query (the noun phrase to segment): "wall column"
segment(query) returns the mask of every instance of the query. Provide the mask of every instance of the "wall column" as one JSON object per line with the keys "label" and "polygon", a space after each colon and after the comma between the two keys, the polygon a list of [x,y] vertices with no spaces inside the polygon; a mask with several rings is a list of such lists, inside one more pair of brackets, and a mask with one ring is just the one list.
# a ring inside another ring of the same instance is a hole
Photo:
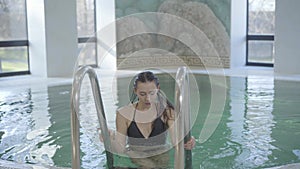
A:
{"label": "wall column", "polygon": [[73,73],[73,69],[78,55],[77,38],[76,4],[76,1],[72,0],[27,0],[28,31],[30,64],[30,68],[32,75],[44,77],[72,77]]}
{"label": "wall column", "polygon": [[113,0],[95,0],[96,4],[96,20],[97,50],[98,66],[104,69],[106,69],[115,70],[117,66],[116,65],[116,35],[115,20],[116,22],[115,13],[115,1]]}
{"label": "wall column", "polygon": [[245,66],[246,60],[246,33],[247,21],[246,23],[247,15],[247,0],[231,0],[231,31],[230,40],[231,45],[230,64],[230,68],[237,68]]}
{"label": "wall column", "polygon": [[300,74],[300,65],[299,67],[300,59],[299,49],[300,31],[299,33],[300,27],[300,18],[299,20],[300,13],[299,9],[300,4],[300,0],[276,0],[276,17],[275,24],[276,22],[275,31],[275,54],[274,69],[275,73],[280,74]]}

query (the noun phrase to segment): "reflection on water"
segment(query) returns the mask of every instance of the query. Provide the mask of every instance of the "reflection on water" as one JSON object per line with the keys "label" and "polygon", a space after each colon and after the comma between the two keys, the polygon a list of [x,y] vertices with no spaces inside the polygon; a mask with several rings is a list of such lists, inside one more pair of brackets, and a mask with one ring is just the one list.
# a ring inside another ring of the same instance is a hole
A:
{"label": "reflection on water", "polygon": [[248,150],[249,155],[244,161],[251,164],[250,166],[260,166],[269,160],[268,156],[272,154],[272,149],[276,148],[269,143],[274,141],[271,136],[272,129],[275,125],[275,121],[273,119],[272,110],[273,112],[274,90],[273,79],[271,78],[252,77],[248,77],[247,81],[246,96],[246,108],[244,126],[245,131],[244,132],[245,148],[244,149]]}
{"label": "reflection on water", "polygon": [[[252,76],[247,78],[233,77],[227,78],[227,98],[222,118],[217,128],[209,139],[203,143],[198,142],[193,152],[193,168],[262,168],[300,162],[300,87],[299,82],[283,81]],[[0,159],[22,162],[35,163],[65,167],[71,167],[70,112],[70,85],[22,89],[9,88],[4,91],[0,90]],[[96,130],[98,126],[93,97],[88,83],[83,83],[80,110],[80,133],[82,168],[105,168],[105,158],[103,146],[100,142]],[[116,79],[110,79],[102,84],[101,92],[102,92],[110,128],[115,128],[114,120],[116,107],[128,104],[129,88],[127,84],[131,77],[123,77]],[[211,105],[211,87],[215,84],[210,84],[208,76],[204,75],[195,75],[198,84],[200,96],[200,108],[192,133],[197,139],[200,134]],[[174,87],[165,76],[161,76],[161,87],[173,102]]]}
{"label": "reflection on water", "polygon": [[[57,139],[51,133],[51,128],[55,127],[55,113],[51,115],[51,111],[63,113],[63,111],[54,110],[60,105],[55,103],[55,106],[50,106],[48,92],[48,87],[38,87],[40,88],[22,89],[14,89],[11,91],[1,92],[0,109],[0,117],[1,125],[0,129],[1,133],[0,151],[1,159],[14,161],[22,163],[36,163],[48,165],[54,165],[54,156],[58,149],[62,148],[62,145],[56,143]],[[56,133],[60,131],[60,129],[53,131]],[[69,119],[66,124],[70,124]],[[59,138],[64,137],[61,134]],[[52,94],[58,94],[57,92]]]}
{"label": "reflection on water", "polygon": [[[300,87],[299,82],[292,82],[275,80],[272,78],[252,77],[244,78],[232,77],[228,78],[229,86],[227,102],[223,116],[218,128],[207,142],[197,145],[193,158],[194,166],[200,166],[200,168],[263,168],[283,165],[287,164],[300,162],[299,154],[300,142],[300,113],[299,109],[300,103]],[[194,128],[193,133],[197,133],[202,128],[197,124]],[[198,122],[206,115],[199,115],[197,120]],[[203,91],[202,94],[208,94]]]}
{"label": "reflection on water", "polygon": [[241,81],[235,78],[231,78],[231,91],[230,89],[231,97],[230,96],[231,104],[231,115],[228,119],[232,121],[227,124],[232,133],[230,137],[232,141],[238,142],[241,146],[242,150],[237,156],[235,160],[238,166],[256,167],[260,166],[269,161],[269,156],[275,148],[271,143],[275,140],[271,137],[272,129],[275,125],[275,121],[273,119],[272,110],[273,112],[274,90],[274,83],[272,78],[250,77]]}

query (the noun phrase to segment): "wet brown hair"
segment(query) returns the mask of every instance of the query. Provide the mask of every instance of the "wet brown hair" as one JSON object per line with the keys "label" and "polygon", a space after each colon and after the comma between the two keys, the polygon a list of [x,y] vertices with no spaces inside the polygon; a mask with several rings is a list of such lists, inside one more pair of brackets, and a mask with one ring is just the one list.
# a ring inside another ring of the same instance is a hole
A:
{"label": "wet brown hair", "polygon": [[[173,105],[161,91],[160,89],[157,94],[158,104],[156,107],[159,117],[162,113],[164,120],[166,120],[166,121],[170,119],[172,115],[171,115],[170,111],[172,111],[169,109],[173,109],[174,111],[174,107]],[[157,88],[159,87],[159,79],[150,71],[146,71],[139,73],[135,78],[135,79],[133,83],[133,88],[136,89],[137,87],[138,82],[144,83],[149,82],[154,82]],[[133,91],[130,100],[130,102],[133,103],[138,99],[136,94]]]}

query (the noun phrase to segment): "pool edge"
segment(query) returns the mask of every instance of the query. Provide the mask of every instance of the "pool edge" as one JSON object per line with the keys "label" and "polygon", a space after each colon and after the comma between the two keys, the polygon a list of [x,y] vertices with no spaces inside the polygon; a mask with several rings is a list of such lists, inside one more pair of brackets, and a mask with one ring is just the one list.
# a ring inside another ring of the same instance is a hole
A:
{"label": "pool edge", "polygon": [[47,166],[36,165],[28,164],[21,164],[16,162],[4,160],[0,159],[0,168],[3,169],[72,169],[70,168],[61,167]]}

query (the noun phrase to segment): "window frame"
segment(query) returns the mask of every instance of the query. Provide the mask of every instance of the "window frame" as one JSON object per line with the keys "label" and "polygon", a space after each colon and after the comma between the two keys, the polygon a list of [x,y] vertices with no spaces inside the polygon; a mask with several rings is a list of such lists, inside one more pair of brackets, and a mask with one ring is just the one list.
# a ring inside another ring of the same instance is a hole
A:
{"label": "window frame", "polygon": [[19,75],[26,75],[31,74],[30,69],[30,61],[29,48],[28,31],[28,25],[27,8],[27,0],[24,0],[25,8],[25,20],[26,18],[25,24],[26,40],[9,40],[1,41],[0,39],[0,48],[15,47],[26,47],[27,55],[28,56],[27,59],[28,70],[24,71],[6,72],[0,72],[0,77],[12,76]]}
{"label": "window frame", "polygon": [[274,63],[269,63],[251,62],[249,60],[249,42],[252,41],[270,41],[274,42],[275,36],[273,35],[268,34],[258,35],[250,35],[249,32],[249,0],[247,0],[247,9],[246,21],[247,25],[246,23],[246,66],[261,66],[270,67],[274,67]]}
{"label": "window frame", "polygon": [[96,36],[90,36],[80,37],[78,36],[77,42],[78,40],[78,45],[80,44],[91,43],[95,43],[95,64],[88,65],[94,68],[97,68],[98,66],[98,59],[97,55],[98,57],[97,41],[97,31],[96,33],[97,27],[97,19],[96,15],[97,17],[96,10],[96,0],[93,0],[94,10],[94,33],[95,31],[94,35]]}
{"label": "window frame", "polygon": [[12,76],[19,75],[24,75],[32,73],[30,71],[30,64],[29,59],[30,61],[29,54],[29,41],[27,40],[13,40],[11,41],[0,41],[0,48],[17,47],[26,47],[27,54],[28,58],[27,60],[28,70],[24,71],[7,72],[0,72],[0,77]]}

